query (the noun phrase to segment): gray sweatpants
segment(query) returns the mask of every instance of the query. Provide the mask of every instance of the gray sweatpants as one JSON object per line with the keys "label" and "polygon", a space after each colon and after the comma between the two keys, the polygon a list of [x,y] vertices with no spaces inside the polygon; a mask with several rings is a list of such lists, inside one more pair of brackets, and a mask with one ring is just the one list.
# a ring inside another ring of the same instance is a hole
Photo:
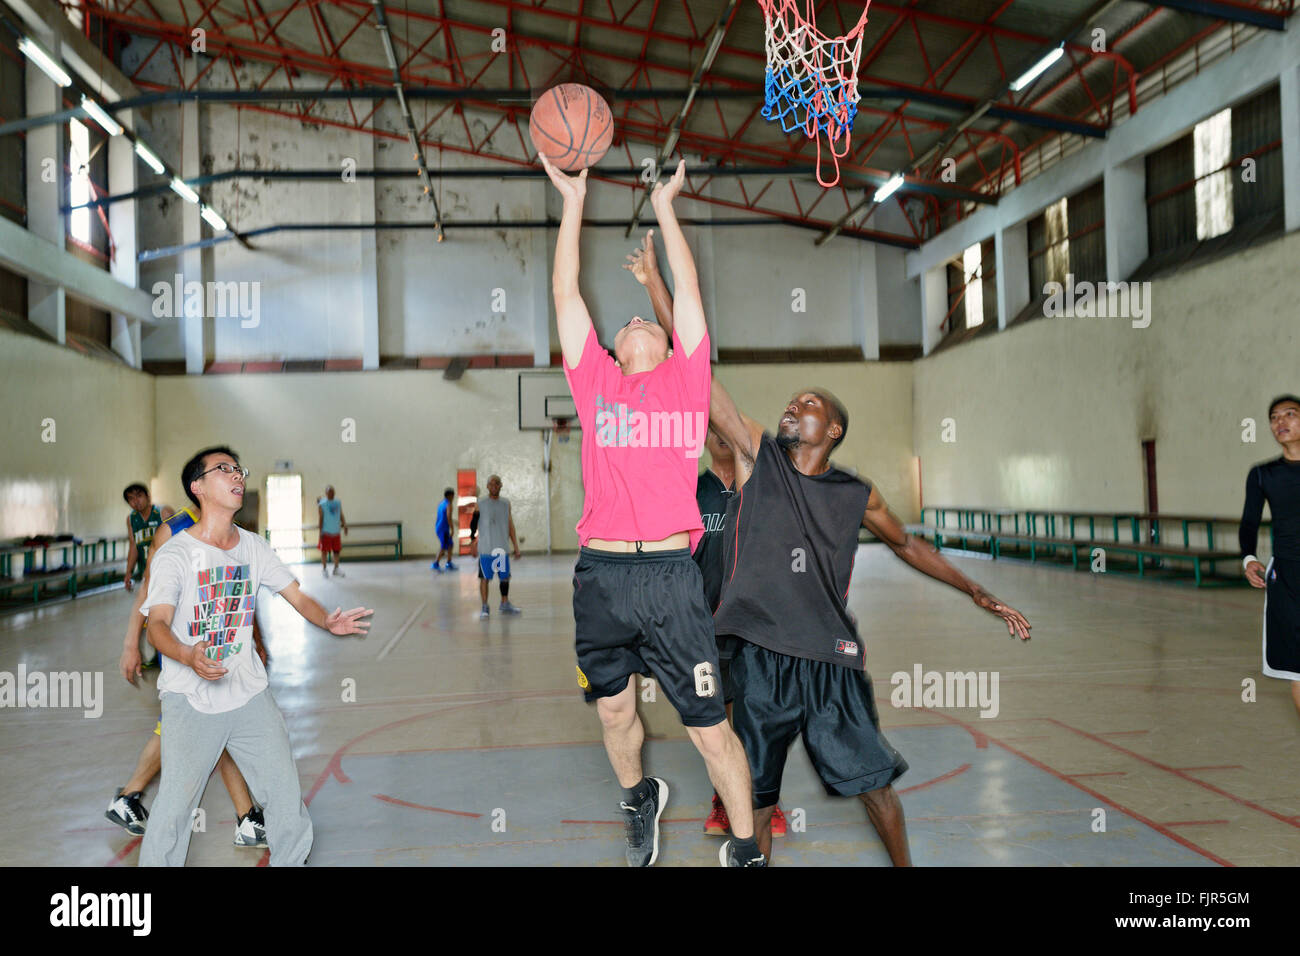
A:
{"label": "gray sweatpants", "polygon": [[304,805],[285,721],[268,688],[239,708],[220,714],[206,714],[195,710],[183,694],[162,693],[161,786],[149,816],[139,858],[139,866],[184,866],[192,829],[192,817],[223,749],[228,751],[245,778],[254,799],[263,806],[271,866],[303,865],[313,845],[313,827]]}

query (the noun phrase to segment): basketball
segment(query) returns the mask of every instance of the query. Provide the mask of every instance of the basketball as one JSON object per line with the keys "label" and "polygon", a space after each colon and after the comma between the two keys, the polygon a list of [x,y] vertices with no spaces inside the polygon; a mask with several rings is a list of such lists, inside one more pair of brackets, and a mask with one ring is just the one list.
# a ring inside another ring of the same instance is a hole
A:
{"label": "basketball", "polygon": [[538,100],[530,113],[529,130],[533,146],[557,167],[568,173],[592,166],[604,156],[612,142],[613,120],[611,108],[596,91],[582,84],[567,83],[548,89]]}

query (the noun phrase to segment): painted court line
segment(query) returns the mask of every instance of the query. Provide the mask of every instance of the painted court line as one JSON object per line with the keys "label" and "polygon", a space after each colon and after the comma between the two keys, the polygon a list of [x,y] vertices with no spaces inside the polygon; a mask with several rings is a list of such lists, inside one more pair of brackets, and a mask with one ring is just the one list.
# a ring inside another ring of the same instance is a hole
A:
{"label": "painted court line", "polygon": [[401,627],[379,653],[376,660],[383,660],[401,639],[419,615],[427,607],[428,601],[421,603],[412,613]]}

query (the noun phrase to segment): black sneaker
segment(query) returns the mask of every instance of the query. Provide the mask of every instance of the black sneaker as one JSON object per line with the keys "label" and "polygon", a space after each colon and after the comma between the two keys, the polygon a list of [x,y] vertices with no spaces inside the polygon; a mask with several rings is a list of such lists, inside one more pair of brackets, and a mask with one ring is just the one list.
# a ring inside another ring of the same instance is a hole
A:
{"label": "black sneaker", "polygon": [[265,823],[261,807],[253,806],[248,813],[239,819],[235,832],[234,845],[238,847],[245,847],[266,848],[268,844],[266,838]]}
{"label": "black sneaker", "polygon": [[650,777],[651,792],[640,807],[633,807],[624,802],[619,803],[625,815],[626,859],[630,867],[643,867],[653,865],[657,859],[659,839],[659,821],[669,796],[669,788],[666,782],[660,778]]}
{"label": "black sneaker", "polygon": [[106,818],[135,836],[144,835],[148,814],[141,801],[142,793],[138,791],[130,794],[124,794],[122,790],[118,789],[105,814]]}
{"label": "black sneaker", "polygon": [[735,850],[735,840],[726,840],[720,848],[719,857],[720,865],[724,867],[757,867],[766,868],[768,864],[766,858],[760,853],[755,857],[743,860],[737,857]]}

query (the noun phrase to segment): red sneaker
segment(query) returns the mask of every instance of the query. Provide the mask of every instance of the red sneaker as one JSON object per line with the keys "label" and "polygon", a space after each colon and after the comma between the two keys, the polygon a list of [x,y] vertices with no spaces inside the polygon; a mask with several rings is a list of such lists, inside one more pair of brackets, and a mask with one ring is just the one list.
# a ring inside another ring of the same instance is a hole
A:
{"label": "red sneaker", "polygon": [[709,835],[723,836],[728,835],[730,831],[729,820],[725,808],[715,792],[712,801],[712,809],[704,824],[704,832]]}
{"label": "red sneaker", "polygon": [[785,837],[787,830],[787,820],[778,805],[773,811],[771,822],[771,837]]}

